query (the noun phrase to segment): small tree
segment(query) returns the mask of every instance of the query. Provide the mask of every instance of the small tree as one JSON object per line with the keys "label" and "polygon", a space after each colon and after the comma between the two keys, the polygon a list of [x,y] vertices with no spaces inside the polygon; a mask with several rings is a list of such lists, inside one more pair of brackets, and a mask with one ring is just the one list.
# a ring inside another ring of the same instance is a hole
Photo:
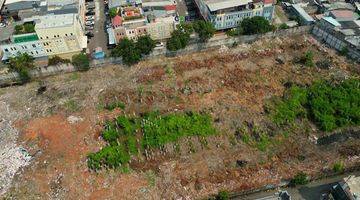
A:
{"label": "small tree", "polygon": [[308,183],[309,181],[307,176],[304,172],[300,172],[290,181],[290,185],[293,186],[300,185],[304,185]]}
{"label": "small tree", "polygon": [[10,70],[17,72],[19,75],[21,83],[25,83],[31,80],[30,73],[29,75],[29,70],[35,67],[34,62],[34,58],[26,53],[21,53],[23,54],[19,54],[15,57],[10,58],[9,62],[9,66]]}
{"label": "small tree", "polygon": [[80,71],[85,71],[89,70],[90,66],[90,62],[89,59],[86,54],[82,53],[78,53],[80,54],[77,54],[73,56],[72,57],[72,64]]}
{"label": "small tree", "polygon": [[118,14],[118,12],[117,8],[111,8],[109,11],[109,15],[112,19],[113,18]]}
{"label": "small tree", "polygon": [[343,47],[342,47],[340,51],[339,50],[340,55],[345,56],[347,56],[349,52],[349,49],[345,46]]}
{"label": "small tree", "polygon": [[15,28],[15,34],[19,34],[23,33],[23,26],[21,25],[16,25]]}
{"label": "small tree", "polygon": [[264,17],[258,16],[257,16],[250,18],[246,18],[241,22],[240,27],[239,27],[242,33],[246,35],[257,34],[261,34],[274,30],[274,27],[270,24],[268,20],[267,21]]}
{"label": "small tree", "polygon": [[201,41],[206,41],[210,39],[214,34],[216,30],[215,29],[212,23],[207,21],[201,20],[200,21],[196,21],[193,25],[193,27],[196,33],[198,33],[199,37]]}
{"label": "small tree", "polygon": [[172,35],[171,33],[171,38],[168,39],[167,44],[167,49],[171,51],[174,51],[185,48],[188,44],[190,39],[190,35],[193,31],[193,28],[191,24],[180,24],[177,29],[178,30],[173,31]]}
{"label": "small tree", "polygon": [[148,35],[143,35],[138,38],[136,43],[136,47],[140,52],[142,54],[148,55],[155,47],[155,41]]}
{"label": "small tree", "polygon": [[215,199],[218,200],[226,200],[230,199],[229,196],[229,192],[224,190],[220,191],[217,195]]}
{"label": "small tree", "polygon": [[278,28],[281,29],[287,29],[290,27],[285,23],[281,23],[283,24],[280,24]]}
{"label": "small tree", "polygon": [[345,171],[344,170],[344,166],[343,162],[337,162],[335,163],[334,163],[333,167],[333,171],[337,173]]}
{"label": "small tree", "polygon": [[111,53],[112,56],[117,57],[122,57],[123,62],[127,65],[131,65],[136,63],[140,61],[141,57],[141,53],[139,49],[136,48],[136,43],[132,40],[127,39],[129,38],[125,38],[121,40],[119,44]]}
{"label": "small tree", "polygon": [[307,51],[303,57],[301,58],[300,62],[306,66],[311,67],[315,66],[314,65],[313,58],[314,56],[312,51]]}
{"label": "small tree", "polygon": [[35,25],[31,23],[26,23],[22,26],[24,27],[25,33],[31,33],[35,32]]}

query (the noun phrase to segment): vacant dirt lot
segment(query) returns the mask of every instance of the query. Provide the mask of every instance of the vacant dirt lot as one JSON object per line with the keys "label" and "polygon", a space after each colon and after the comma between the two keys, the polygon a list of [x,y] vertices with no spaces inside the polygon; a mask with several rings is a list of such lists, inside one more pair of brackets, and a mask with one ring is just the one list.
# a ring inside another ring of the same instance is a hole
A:
{"label": "vacant dirt lot", "polygon": [[[346,62],[343,58],[317,44],[311,37],[301,36],[292,38],[262,40],[250,45],[242,45],[230,49],[224,48],[172,58],[159,58],[144,62],[132,67],[110,66],[81,73],[66,74],[35,81],[26,85],[0,89],[0,101],[6,103],[12,113],[16,113],[17,118],[9,116],[9,120],[14,120],[12,125],[19,130],[18,144],[24,146],[33,157],[29,166],[23,168],[21,173],[16,175],[11,187],[5,195],[7,198],[20,199],[193,199],[206,197],[224,189],[231,191],[247,190],[271,184],[276,184],[291,177],[299,171],[304,171],[311,175],[317,175],[332,167],[334,162],[341,160],[348,166],[359,164],[359,159],[353,156],[345,157],[340,155],[337,149],[343,149],[342,144],[318,147],[312,139],[323,134],[308,122],[300,121],[286,130],[273,125],[264,111],[264,104],[273,96],[281,96],[289,83],[305,85],[319,79],[340,79],[357,74],[358,65]],[[89,172],[86,163],[86,155],[101,148],[104,144],[100,136],[103,122],[120,114],[137,115],[152,110],[158,110],[163,113],[191,110],[209,112],[212,116],[220,134],[207,138],[185,138],[177,144],[170,144],[160,151],[151,151],[149,156],[139,155],[131,160],[131,171],[127,173],[113,170],[109,171],[104,170],[98,173]],[[309,50],[314,51],[314,62],[328,60],[332,63],[330,69],[303,66],[292,61]],[[265,144],[265,149],[251,143],[245,144],[243,135],[246,131],[255,138],[261,133],[266,133],[271,139]],[[126,105],[124,110],[116,109],[110,112],[103,109],[103,105],[120,100]],[[46,85],[46,91],[42,93],[37,91],[40,85]]]}

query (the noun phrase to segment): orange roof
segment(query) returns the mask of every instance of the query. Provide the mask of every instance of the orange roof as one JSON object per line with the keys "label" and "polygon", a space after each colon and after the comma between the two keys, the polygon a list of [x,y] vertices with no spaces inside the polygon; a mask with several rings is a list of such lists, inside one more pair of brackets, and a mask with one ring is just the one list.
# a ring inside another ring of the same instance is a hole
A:
{"label": "orange roof", "polygon": [[273,4],[274,1],[272,0],[264,0],[264,4]]}
{"label": "orange roof", "polygon": [[116,15],[112,20],[112,25],[115,26],[120,26],[122,23],[122,18],[118,15]]}
{"label": "orange roof", "polygon": [[172,10],[176,10],[176,5],[167,5],[163,7],[166,9],[164,10],[168,11]]}

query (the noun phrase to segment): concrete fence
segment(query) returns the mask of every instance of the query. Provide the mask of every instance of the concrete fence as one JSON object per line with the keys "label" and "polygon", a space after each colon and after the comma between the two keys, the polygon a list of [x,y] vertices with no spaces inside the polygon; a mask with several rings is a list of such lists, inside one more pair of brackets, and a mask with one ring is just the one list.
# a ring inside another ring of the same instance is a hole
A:
{"label": "concrete fence", "polygon": [[[312,27],[310,26],[303,26],[299,27],[271,32],[264,34],[253,35],[249,35],[234,37],[230,37],[224,34],[220,35],[216,35],[212,38],[206,43],[199,43],[196,38],[192,38],[189,45],[184,49],[174,52],[169,51],[165,48],[158,48],[154,49],[150,55],[144,57],[144,59],[148,59],[159,56],[174,56],[207,50],[207,49],[218,48],[222,46],[226,46],[230,47],[236,44],[246,43],[250,43],[262,38],[282,37],[296,35],[305,34],[310,32]],[[61,64],[59,65],[51,66],[39,68],[32,70],[30,74],[32,78],[41,78],[58,74],[73,72],[78,70],[71,64]],[[0,87],[8,86],[19,83],[19,78],[18,73],[12,72],[4,75],[0,75]],[[92,60],[90,65],[92,68],[99,67],[110,64],[122,64],[121,58],[114,58],[110,57],[105,59],[97,60]]]}

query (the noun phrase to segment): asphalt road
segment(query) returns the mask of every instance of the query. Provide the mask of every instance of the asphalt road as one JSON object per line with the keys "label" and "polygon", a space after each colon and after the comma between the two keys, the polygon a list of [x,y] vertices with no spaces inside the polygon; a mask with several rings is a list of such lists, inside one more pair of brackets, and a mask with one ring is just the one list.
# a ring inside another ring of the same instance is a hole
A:
{"label": "asphalt road", "polygon": [[94,0],[95,6],[95,21],[94,30],[91,31],[94,35],[95,36],[90,39],[90,44],[89,42],[88,47],[91,53],[96,47],[101,47],[106,53],[107,49],[107,38],[108,36],[104,27],[105,25],[106,18],[104,8],[104,1],[102,0]]}
{"label": "asphalt road", "polygon": [[[321,200],[321,195],[324,193],[328,192],[331,188],[331,186],[345,177],[349,176],[350,175],[360,176],[360,171],[357,172],[349,173],[333,177],[321,179],[321,180],[314,181],[306,185],[293,188],[281,188],[281,190],[285,190],[288,191],[291,196],[293,200]],[[237,200],[253,200],[273,195],[276,191],[272,190],[270,191],[255,193],[250,195],[240,196],[232,199]]]}

